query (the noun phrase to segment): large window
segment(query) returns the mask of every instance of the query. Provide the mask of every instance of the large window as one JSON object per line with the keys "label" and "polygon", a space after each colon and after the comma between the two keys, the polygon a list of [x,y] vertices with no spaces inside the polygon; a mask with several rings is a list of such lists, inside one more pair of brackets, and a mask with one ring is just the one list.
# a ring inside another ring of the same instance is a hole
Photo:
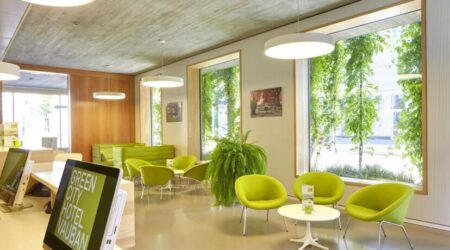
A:
{"label": "large window", "polygon": [[2,95],[3,122],[17,122],[19,129],[19,140],[23,141],[23,146],[27,148],[38,148],[45,147],[68,151],[70,150],[69,107],[69,100],[67,91],[68,79],[68,75],[29,71],[21,71],[21,79],[16,81],[4,82],[4,87]]}
{"label": "large window", "polygon": [[151,109],[150,107],[151,113],[151,145],[153,146],[157,146],[162,145],[162,121],[161,116],[162,118],[161,111],[161,89],[159,88],[151,88]]}
{"label": "large window", "polygon": [[337,41],[335,50],[331,54],[309,60],[309,126],[310,150],[309,161],[310,171],[326,171],[335,173],[352,181],[364,180],[385,181],[399,181],[421,187],[423,182],[422,105],[423,101],[422,96],[423,87],[422,78],[422,30],[420,10],[333,34]]}
{"label": "large window", "polygon": [[209,155],[214,149],[216,144],[214,139],[224,137],[231,134],[240,134],[240,85],[239,60],[233,60],[200,69],[200,95],[201,117],[201,155],[202,159],[207,159]]}

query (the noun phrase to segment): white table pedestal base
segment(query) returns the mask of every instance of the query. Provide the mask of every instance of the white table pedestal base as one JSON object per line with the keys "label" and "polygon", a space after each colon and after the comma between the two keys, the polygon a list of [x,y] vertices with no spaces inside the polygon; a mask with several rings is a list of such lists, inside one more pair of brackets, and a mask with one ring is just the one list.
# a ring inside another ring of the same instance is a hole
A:
{"label": "white table pedestal base", "polygon": [[317,242],[318,238],[314,239],[312,236],[311,231],[311,227],[310,223],[312,222],[307,221],[306,224],[306,231],[305,236],[301,239],[290,239],[291,243],[292,242],[300,243],[303,242],[303,245],[298,249],[301,250],[302,250],[308,246],[308,245],[312,245],[322,249],[328,250],[328,247],[323,246],[318,243]]}

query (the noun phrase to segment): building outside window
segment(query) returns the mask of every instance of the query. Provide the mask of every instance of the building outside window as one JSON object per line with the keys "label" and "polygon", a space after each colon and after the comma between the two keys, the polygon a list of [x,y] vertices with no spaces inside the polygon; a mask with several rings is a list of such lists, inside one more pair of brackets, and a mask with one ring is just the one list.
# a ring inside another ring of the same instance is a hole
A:
{"label": "building outside window", "polygon": [[21,140],[24,148],[39,148],[44,147],[62,150],[67,152],[70,151],[70,125],[68,89],[68,76],[65,74],[59,74],[31,71],[21,71],[21,79],[16,81],[3,82],[2,104],[3,122],[17,122],[19,130],[19,140]]}
{"label": "building outside window", "polygon": [[213,151],[216,145],[215,138],[222,138],[228,135],[240,133],[240,76],[239,59],[229,61],[200,69],[200,89],[201,123],[201,155],[202,159],[208,159],[209,154]]}
{"label": "building outside window", "polygon": [[420,188],[423,182],[422,131],[422,88],[421,13],[417,11],[332,34],[337,39],[335,51],[328,55],[311,59],[309,63],[309,101],[309,124],[310,150],[309,163],[310,171],[326,171],[335,173],[352,181],[364,180],[379,181],[387,180],[405,182]]}
{"label": "building outside window", "polygon": [[157,146],[162,145],[162,121],[161,116],[162,118],[161,109],[161,89],[159,88],[151,88],[151,109],[150,107],[151,115],[151,145],[153,146]]}

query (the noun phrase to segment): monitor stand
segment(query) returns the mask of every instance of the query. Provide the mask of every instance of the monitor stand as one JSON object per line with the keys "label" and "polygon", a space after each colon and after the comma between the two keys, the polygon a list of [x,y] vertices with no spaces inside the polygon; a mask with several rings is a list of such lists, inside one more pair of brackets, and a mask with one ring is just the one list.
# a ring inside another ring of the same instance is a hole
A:
{"label": "monitor stand", "polygon": [[29,203],[24,203],[14,206],[12,206],[6,203],[2,203],[4,204],[0,204],[0,211],[4,213],[10,213],[19,210],[33,207],[33,204]]}

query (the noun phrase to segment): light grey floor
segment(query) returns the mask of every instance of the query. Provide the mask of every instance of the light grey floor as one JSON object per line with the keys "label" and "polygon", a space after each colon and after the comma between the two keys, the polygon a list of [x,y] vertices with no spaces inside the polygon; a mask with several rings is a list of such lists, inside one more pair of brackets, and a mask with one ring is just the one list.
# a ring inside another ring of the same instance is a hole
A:
{"label": "light grey floor", "polygon": [[[175,249],[215,250],[228,249],[257,249],[292,250],[300,248],[298,244],[289,242],[289,239],[305,235],[305,224],[294,225],[293,221],[288,221],[289,232],[285,232],[282,218],[275,211],[271,211],[269,221],[265,221],[265,212],[251,210],[248,219],[247,236],[242,236],[242,226],[239,222],[241,206],[237,205],[232,207],[213,207],[214,198],[200,189],[196,191],[192,185],[172,196],[166,191],[161,201],[158,192],[153,189],[141,201],[139,186],[136,190],[136,245],[135,249],[166,249],[170,250]],[[49,198],[37,198],[27,197],[26,200],[33,203],[35,207],[10,214],[4,214],[0,212],[0,250],[41,249],[43,238],[49,218],[44,212],[43,206]],[[336,222],[312,223],[313,233],[317,233],[320,243],[332,249],[376,249],[377,239],[377,225],[373,223],[368,223],[353,221],[348,233],[346,242],[342,238]],[[450,249],[450,232],[432,229],[406,224],[407,229],[416,249],[430,250],[435,249]],[[399,228],[386,225],[385,229],[388,236],[385,240],[383,249],[410,249]],[[343,225],[347,217],[343,215]]]}
{"label": "light grey floor", "polygon": [[[290,242],[289,239],[303,237],[305,230],[305,225],[301,223],[295,227],[293,221],[287,221],[289,232],[285,232],[282,218],[274,209],[270,213],[269,223],[265,219],[265,211],[250,210],[247,223],[247,236],[242,236],[242,226],[239,222],[241,210],[241,206],[237,204],[232,207],[214,207],[214,198],[208,193],[201,189],[195,190],[192,185],[172,196],[167,190],[161,201],[157,190],[153,190],[141,200],[140,197],[136,197],[136,249],[191,249],[195,250],[208,249],[264,249],[291,250],[298,249],[300,245]],[[319,236],[319,243],[332,249],[377,249],[377,224],[353,221],[348,231],[346,241],[341,238],[343,231],[339,231],[337,222],[312,223],[313,233]],[[405,225],[416,249],[450,249],[450,232],[430,229],[409,224]],[[400,228],[386,225],[385,229],[388,236],[384,241],[383,249],[409,249],[409,245],[403,235]],[[347,218],[344,214],[342,220],[344,226]],[[141,194],[137,189],[136,195]],[[317,249],[310,247],[306,249]]]}

